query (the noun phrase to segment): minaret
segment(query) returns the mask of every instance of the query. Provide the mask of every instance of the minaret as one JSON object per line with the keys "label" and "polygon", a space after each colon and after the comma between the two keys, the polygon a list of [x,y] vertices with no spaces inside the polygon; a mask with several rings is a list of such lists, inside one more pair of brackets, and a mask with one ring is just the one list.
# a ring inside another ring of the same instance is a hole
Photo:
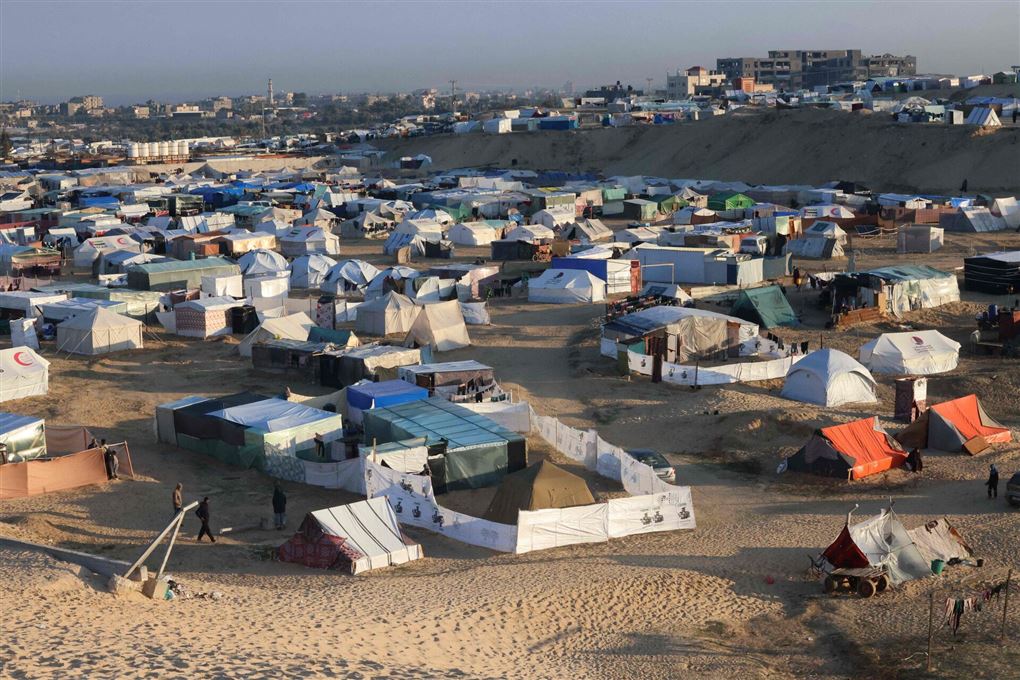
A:
{"label": "minaret", "polygon": [[274,100],[272,79],[270,78],[268,81],[268,108],[274,108]]}

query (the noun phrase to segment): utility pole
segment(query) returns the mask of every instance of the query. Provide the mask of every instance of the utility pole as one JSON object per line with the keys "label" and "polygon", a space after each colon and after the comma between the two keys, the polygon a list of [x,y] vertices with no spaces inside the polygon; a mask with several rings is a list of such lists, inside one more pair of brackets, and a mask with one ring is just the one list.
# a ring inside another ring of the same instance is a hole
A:
{"label": "utility pole", "polygon": [[456,110],[456,88],[457,80],[453,79],[448,81],[451,86],[451,112],[453,117],[456,118],[457,113]]}
{"label": "utility pole", "polygon": [[647,76],[646,81],[647,85],[645,95],[648,96],[652,96],[652,86],[653,78]]}

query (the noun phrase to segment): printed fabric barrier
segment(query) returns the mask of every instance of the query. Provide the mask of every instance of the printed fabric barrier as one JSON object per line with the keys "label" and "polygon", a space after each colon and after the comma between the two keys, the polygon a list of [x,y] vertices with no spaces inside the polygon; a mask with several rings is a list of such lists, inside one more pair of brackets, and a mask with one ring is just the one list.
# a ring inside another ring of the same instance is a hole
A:
{"label": "printed fabric barrier", "polygon": [[[784,378],[792,365],[805,356],[797,355],[761,362],[745,362],[708,368],[682,365],[664,362],[662,368],[662,378],[664,382],[680,385],[717,385],[757,381],[780,378]],[[628,365],[631,372],[651,376],[653,361],[651,356],[628,351]]]}
{"label": "printed fabric barrier", "polygon": [[364,458],[358,458],[336,462],[314,462],[298,458],[304,470],[304,477],[302,481],[307,484],[328,488],[341,489],[357,494],[366,495]]}

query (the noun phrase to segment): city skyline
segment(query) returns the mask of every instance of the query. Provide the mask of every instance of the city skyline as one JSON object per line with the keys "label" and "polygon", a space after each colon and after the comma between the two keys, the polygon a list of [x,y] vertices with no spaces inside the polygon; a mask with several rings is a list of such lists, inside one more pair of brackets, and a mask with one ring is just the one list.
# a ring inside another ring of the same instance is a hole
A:
{"label": "city skyline", "polygon": [[[725,16],[704,12],[704,5],[682,2],[517,4],[513,13],[490,3],[370,3],[296,2],[283,5],[180,1],[163,4],[108,2],[29,2],[6,0],[0,5],[0,98],[56,103],[81,94],[99,94],[111,106],[149,101],[192,101],[220,95],[235,96],[264,93],[266,79],[272,77],[280,93],[394,92],[434,87],[445,93],[448,79],[457,78],[460,89],[557,88],[571,80],[577,90],[621,80],[642,89],[650,77],[654,87],[664,87],[666,73],[697,64],[713,69],[718,58],[764,55],[769,49],[860,49],[866,54],[916,55],[919,73],[966,74],[999,70],[1020,62],[1020,3],[991,0],[963,5],[941,4],[919,17],[917,2],[772,3],[724,2]],[[925,31],[912,30],[922,18]]]}

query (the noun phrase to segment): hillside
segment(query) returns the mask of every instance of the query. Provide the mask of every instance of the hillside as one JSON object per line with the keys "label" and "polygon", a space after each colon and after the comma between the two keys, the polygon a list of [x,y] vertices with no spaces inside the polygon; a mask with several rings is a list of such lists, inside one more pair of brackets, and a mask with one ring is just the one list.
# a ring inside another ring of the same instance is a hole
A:
{"label": "hillside", "polygon": [[966,178],[971,192],[1020,194],[1020,127],[1006,127],[991,131],[979,131],[969,126],[913,125],[893,123],[885,114],[849,113],[815,110],[753,112],[744,110],[705,121],[668,126],[642,126],[562,132],[538,132],[501,135],[448,135],[379,142],[392,155],[428,154],[438,169],[473,166],[511,166],[515,159],[519,168],[601,172],[605,174],[642,174],[681,178],[701,178],[775,184],[796,183],[817,184],[836,179],[858,181],[887,191],[956,192]]}

